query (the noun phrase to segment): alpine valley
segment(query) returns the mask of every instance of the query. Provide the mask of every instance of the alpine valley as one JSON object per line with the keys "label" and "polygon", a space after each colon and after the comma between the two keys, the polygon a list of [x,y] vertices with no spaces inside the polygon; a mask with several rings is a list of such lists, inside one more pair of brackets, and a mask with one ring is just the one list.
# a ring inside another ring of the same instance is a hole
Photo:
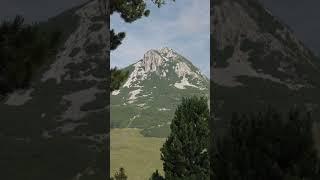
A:
{"label": "alpine valley", "polygon": [[189,97],[194,95],[199,96],[209,96],[209,79],[196,67],[187,59],[172,49],[166,47],[158,50],[153,49],[146,52],[141,60],[140,60],[122,70],[129,71],[129,76],[126,82],[118,90],[111,92],[111,128],[137,128],[142,129],[141,133],[145,136],[158,137],[166,137],[170,131],[170,123],[174,115],[174,112],[177,106],[181,101],[182,97]]}

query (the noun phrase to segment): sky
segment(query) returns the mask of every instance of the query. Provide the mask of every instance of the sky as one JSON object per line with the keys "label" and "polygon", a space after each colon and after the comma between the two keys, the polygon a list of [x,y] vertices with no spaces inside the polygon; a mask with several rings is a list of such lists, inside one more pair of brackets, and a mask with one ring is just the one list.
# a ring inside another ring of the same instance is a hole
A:
{"label": "sky", "polygon": [[27,22],[42,21],[48,19],[48,18],[56,15],[70,8],[80,4],[84,2],[86,2],[86,0],[0,0],[0,20],[11,18],[18,14],[23,16]]}
{"label": "sky", "polygon": [[119,16],[119,14],[112,15],[111,20],[111,28],[114,28],[116,32],[126,31],[126,37],[121,45],[115,50],[111,52],[111,66],[124,67],[134,63],[143,58],[145,52],[151,49],[158,49],[164,47],[169,47],[188,59],[205,74],[209,77],[210,67],[210,0],[177,0],[174,2],[169,2],[160,8],[151,3],[151,0],[149,0],[148,7],[151,11],[149,17],[142,18],[132,23],[125,23]]}
{"label": "sky", "polygon": [[[207,22],[209,22],[207,12],[209,12],[209,0],[176,0],[176,3],[170,3],[160,9],[156,8],[155,6],[151,6],[153,10],[149,18],[141,19],[129,25],[122,22],[116,17],[111,18],[119,22],[112,21],[114,27],[121,27],[115,30],[127,29],[132,28],[132,32],[128,32],[128,37],[124,42],[138,41],[138,37],[142,37],[142,33],[139,28],[144,23],[157,25],[153,28],[147,28],[150,30],[157,29],[153,31],[163,35],[167,30],[162,27],[170,27],[166,22],[166,20],[171,20],[171,28],[167,34],[170,34],[164,39],[171,39],[171,41],[161,41],[163,42],[167,42],[167,45],[172,47],[185,56],[191,56],[190,60],[196,61],[196,59],[192,57],[200,57],[201,52],[207,53],[206,49],[203,46],[203,42],[205,38],[190,38],[177,49],[175,47],[177,43],[172,43],[174,38],[170,38],[179,31],[186,33],[185,31],[190,31],[188,27],[196,23],[202,23],[202,26],[198,27],[192,27],[191,30],[195,28],[202,29],[199,27],[204,27]],[[320,25],[319,21],[320,17],[320,13],[319,9],[320,5],[320,0],[260,0],[268,7],[273,14],[277,16],[292,28],[300,40],[301,39],[308,46],[318,54],[320,54]],[[68,9],[86,1],[87,0],[0,0],[0,21],[4,18],[16,16],[14,15],[18,14],[22,15],[26,18],[26,22],[43,20],[56,15]],[[183,16],[190,16],[194,14],[193,20],[200,20],[188,24],[185,17],[183,21]],[[191,45],[190,44],[198,50],[195,54],[189,52],[188,48],[183,48],[183,46]],[[135,56],[131,59],[133,63],[135,58],[141,58],[141,54],[143,54],[142,45],[139,45],[140,49],[140,56]],[[174,27],[174,19],[178,19],[179,15],[181,24]],[[125,61],[120,56],[119,58],[118,64],[122,66],[125,65]],[[112,53],[112,57],[122,49],[124,49],[125,43],[116,51]],[[143,35],[151,39],[156,33],[145,34]],[[144,46],[149,46],[153,40],[149,40]],[[155,23],[157,20],[164,23],[160,24]],[[174,28],[179,29],[174,32],[172,32]],[[132,34],[135,32],[136,33],[132,38]],[[195,6],[190,6],[190,4],[195,4]],[[143,32],[148,32],[148,30],[143,30]],[[159,48],[155,44],[154,48]],[[186,9],[184,13],[182,9]],[[138,36],[136,32],[140,32]],[[160,39],[160,35],[158,35],[158,39]],[[207,33],[201,33],[205,35]]]}
{"label": "sky", "polygon": [[320,16],[320,10],[319,12],[320,4],[320,0],[261,0],[267,8],[271,10],[270,11],[293,29],[297,37],[305,43],[312,50],[317,54],[320,55],[320,34],[319,36],[320,28],[320,22],[319,24]]}

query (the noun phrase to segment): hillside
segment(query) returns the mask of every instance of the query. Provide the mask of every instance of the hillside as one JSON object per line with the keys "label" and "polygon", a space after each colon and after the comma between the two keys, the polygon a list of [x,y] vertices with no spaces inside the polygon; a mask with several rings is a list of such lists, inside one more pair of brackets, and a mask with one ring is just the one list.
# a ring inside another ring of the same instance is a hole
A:
{"label": "hillside", "polygon": [[146,52],[142,59],[123,69],[129,71],[129,79],[121,86],[119,90],[113,91],[111,95],[111,128],[138,128],[143,129],[142,133],[146,136],[161,137],[166,137],[170,131],[169,130],[170,123],[173,117],[176,106],[179,104],[183,96],[201,95],[209,97],[209,81],[207,77],[201,73],[199,69],[193,65],[190,61],[172,49],[166,47],[158,50],[153,49]]}
{"label": "hillside", "polygon": [[221,124],[231,118],[232,112],[255,112],[270,104],[281,111],[286,111],[291,107],[295,105],[302,105],[311,110],[314,118],[320,117],[319,105],[320,101],[320,97],[319,93],[320,87],[320,61],[304,44],[297,39],[293,31],[280,20],[275,17],[266,9],[255,0],[219,0],[214,3],[212,24],[213,30],[212,46],[211,53],[215,58],[212,71],[214,93],[215,111],[216,120],[224,120],[222,121],[216,121]]}
{"label": "hillside", "polygon": [[61,30],[63,39],[55,55],[50,59],[46,59],[43,65],[32,80],[30,88],[17,90],[5,97],[0,103],[1,123],[0,141],[3,147],[0,154],[2,173],[2,179],[41,179],[54,180],[59,179],[63,180],[80,179],[98,179],[105,178],[106,161],[107,157],[106,136],[108,124],[107,120],[108,114],[107,108],[108,104],[106,90],[106,66],[108,30],[103,14],[101,13],[98,0],[91,0],[86,3],[67,11],[40,24],[43,31],[55,29]]}

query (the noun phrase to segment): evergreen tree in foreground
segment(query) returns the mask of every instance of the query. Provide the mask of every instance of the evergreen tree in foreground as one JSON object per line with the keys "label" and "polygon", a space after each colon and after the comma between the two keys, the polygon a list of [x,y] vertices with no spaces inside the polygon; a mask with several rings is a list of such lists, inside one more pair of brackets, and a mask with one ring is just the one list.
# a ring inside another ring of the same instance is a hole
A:
{"label": "evergreen tree in foreground", "polygon": [[302,113],[296,109],[290,111],[286,117],[282,117],[280,113],[272,109],[268,109],[266,112],[248,115],[242,115],[234,114],[230,124],[228,134],[217,141],[216,152],[212,159],[211,167],[214,173],[214,179],[223,180],[237,179],[238,180],[313,180],[320,179],[319,161],[313,140],[312,129],[313,122],[309,113]]}
{"label": "evergreen tree in foreground", "polygon": [[112,177],[111,176],[110,180],[115,180],[113,179],[118,180],[127,180],[127,174],[126,176],[124,168],[120,167],[122,168],[119,168],[119,171],[115,173],[114,178]]}
{"label": "evergreen tree in foreground", "polygon": [[192,97],[190,98],[183,98],[181,105],[178,106],[171,124],[171,133],[161,149],[161,160],[163,160],[163,166],[165,174],[165,178],[168,180],[184,180],[188,179],[203,180],[209,179],[209,156],[208,158],[209,132],[208,124],[209,116],[209,111],[206,98],[202,97]]}
{"label": "evergreen tree in foreground", "polygon": [[157,169],[156,172],[153,173],[151,177],[151,178],[148,179],[150,180],[164,180],[164,179],[159,173]]}

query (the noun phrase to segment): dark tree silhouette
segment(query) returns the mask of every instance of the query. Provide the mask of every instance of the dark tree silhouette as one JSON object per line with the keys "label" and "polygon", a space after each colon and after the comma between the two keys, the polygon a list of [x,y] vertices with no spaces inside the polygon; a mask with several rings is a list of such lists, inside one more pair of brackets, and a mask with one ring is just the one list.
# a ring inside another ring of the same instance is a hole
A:
{"label": "dark tree silhouette", "polygon": [[150,180],[164,180],[164,176],[163,178],[159,173],[157,169],[156,172],[155,171],[149,179]]}
{"label": "dark tree silhouette", "polygon": [[24,23],[24,18],[21,16],[17,16],[11,21],[4,20],[0,26],[0,94],[5,94],[10,92],[16,89],[22,88],[26,88],[29,84],[37,68],[43,64],[47,58],[54,54],[59,43],[60,38],[61,34],[59,31],[52,31],[48,32],[42,31],[41,27],[37,24],[28,25]]}
{"label": "dark tree silhouette", "polygon": [[188,98],[183,98],[181,104],[177,108],[170,127],[171,129],[171,133],[161,149],[161,158],[163,161],[163,166],[165,174],[165,178],[168,180],[173,180],[198,179],[205,180],[209,179],[209,159],[208,155],[209,141],[209,126],[208,128],[209,112],[207,99],[203,97],[194,97]]}
{"label": "dark tree silhouette", "polygon": [[291,110],[286,117],[283,116],[275,110],[270,107],[267,111],[260,113],[245,115],[233,114],[228,133],[217,141],[215,152],[212,159],[211,165],[215,179],[224,180],[234,179],[241,180],[288,180],[300,180],[304,179],[315,180],[320,178],[320,164],[313,140],[312,129],[313,122],[309,113],[295,109]]}
{"label": "dark tree silhouette", "polygon": [[114,178],[116,180],[127,180],[127,174],[126,176],[124,168],[120,167],[122,168],[119,168],[119,171],[115,173]]}
{"label": "dark tree silhouette", "polygon": [[118,89],[119,89],[122,83],[123,82],[127,79],[128,75],[128,71],[126,71],[118,70],[117,67],[111,69],[111,83],[110,88],[111,86],[111,91]]}

